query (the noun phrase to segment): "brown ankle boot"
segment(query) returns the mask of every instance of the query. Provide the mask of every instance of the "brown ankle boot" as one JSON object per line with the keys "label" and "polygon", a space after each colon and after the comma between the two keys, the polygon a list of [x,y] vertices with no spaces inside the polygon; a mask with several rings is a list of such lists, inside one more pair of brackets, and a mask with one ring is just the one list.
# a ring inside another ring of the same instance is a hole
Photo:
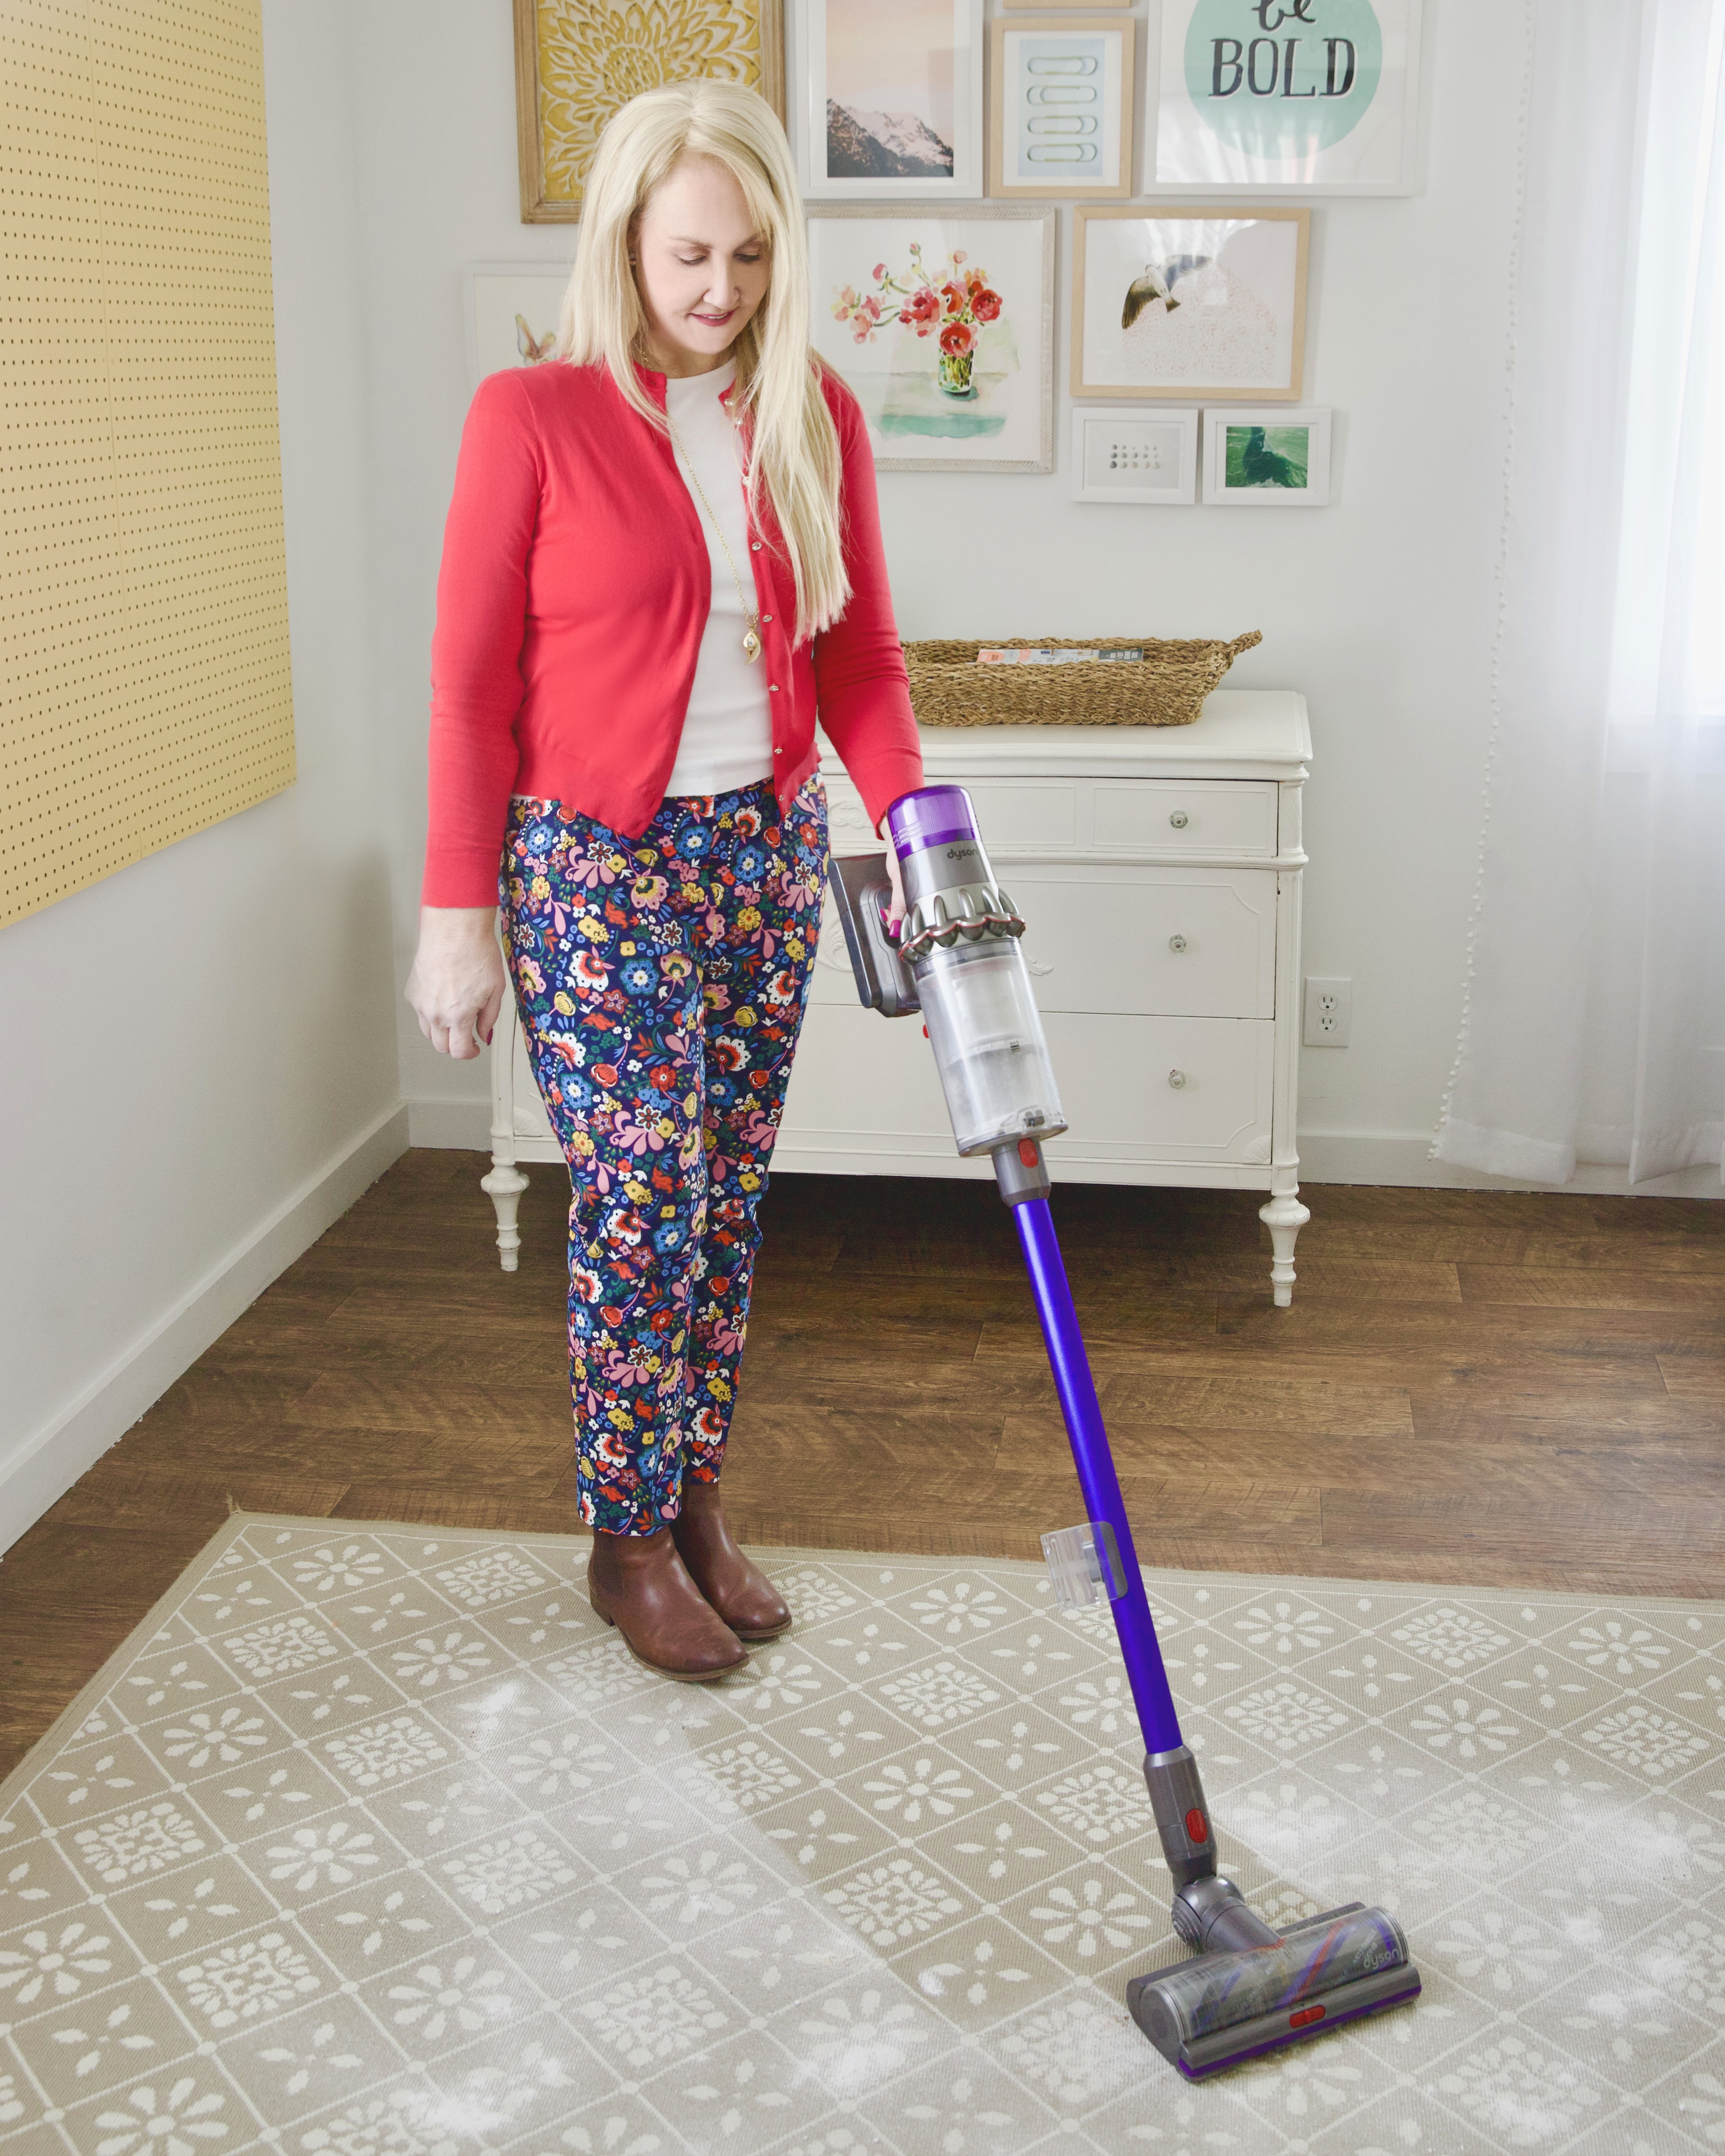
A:
{"label": "brown ankle boot", "polygon": [[703,1597],[740,1640],[758,1642],[775,1638],[790,1627],[793,1614],[770,1581],[736,1544],[725,1519],[718,1484],[685,1478],[680,1516],[670,1528],[680,1555]]}
{"label": "brown ankle boot", "polygon": [[669,1528],[644,1537],[596,1532],[588,1577],[588,1598],[596,1614],[619,1630],[631,1654],[652,1669],[678,1681],[711,1681],[743,1666],[748,1658],[737,1638],[720,1619],[685,1569]]}

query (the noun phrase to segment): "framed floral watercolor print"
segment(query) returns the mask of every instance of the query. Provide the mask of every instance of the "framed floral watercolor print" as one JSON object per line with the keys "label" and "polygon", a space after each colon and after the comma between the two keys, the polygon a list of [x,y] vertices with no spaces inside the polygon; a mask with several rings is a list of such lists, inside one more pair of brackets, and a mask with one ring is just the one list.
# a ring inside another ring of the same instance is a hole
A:
{"label": "framed floral watercolor print", "polygon": [[527,223],[578,221],[587,172],[603,126],[621,104],[644,90],[707,76],[754,87],[785,117],[783,0],[513,0],[521,220]]}
{"label": "framed floral watercolor print", "polygon": [[1074,396],[1298,401],[1302,382],[1310,210],[1302,208],[1248,206],[1089,208],[1075,208],[1071,387]]}
{"label": "framed floral watercolor print", "polygon": [[1056,211],[982,204],[961,209],[819,208],[810,211],[811,342],[850,385],[862,404],[877,465],[882,469],[1044,472],[1053,470],[1053,322]]}
{"label": "framed floral watercolor print", "polygon": [[972,200],[983,194],[983,0],[793,0],[791,134],[803,193],[810,200]]}
{"label": "framed floral watercolor print", "polygon": [[1023,20],[1003,17],[991,23],[988,191],[991,197],[1044,199],[1122,199],[1132,192],[1134,26],[1132,18],[1074,18]]}

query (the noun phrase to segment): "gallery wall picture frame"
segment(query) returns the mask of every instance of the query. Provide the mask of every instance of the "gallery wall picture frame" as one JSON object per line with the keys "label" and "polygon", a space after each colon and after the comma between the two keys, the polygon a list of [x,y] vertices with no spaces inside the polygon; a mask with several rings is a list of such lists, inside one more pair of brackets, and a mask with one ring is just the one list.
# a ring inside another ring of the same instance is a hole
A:
{"label": "gallery wall picture frame", "polygon": [[803,192],[809,201],[970,201],[984,194],[984,0],[792,0],[790,132]]}
{"label": "gallery wall picture frame", "polygon": [[1134,6],[1134,0],[1003,0],[1004,6],[1009,10],[1047,12],[1056,9],[1073,9],[1088,12],[1098,12],[1104,9],[1125,9]]}
{"label": "gallery wall picture frame", "polygon": [[1158,194],[1247,192],[1259,198],[1407,194],[1415,185],[1422,0],[1271,0],[1268,6],[1241,5],[1240,0],[1161,0],[1158,91],[1147,128],[1142,192]]}
{"label": "gallery wall picture frame", "polygon": [[503,370],[544,363],[551,358],[562,300],[570,274],[568,265],[552,263],[484,263],[467,265],[463,270],[464,324],[470,385],[475,388],[486,375]]}
{"label": "gallery wall picture frame", "polygon": [[1282,204],[1178,204],[1074,208],[1070,386],[1074,397],[1298,402],[1301,390],[1311,210]]}
{"label": "gallery wall picture frame", "polygon": [[521,213],[522,223],[578,222],[588,167],[603,125],[628,98],[648,88],[704,77],[733,81],[760,91],[783,121],[785,116],[783,0],[513,0]]}
{"label": "gallery wall picture frame", "polygon": [[882,470],[1033,473],[1053,470],[1054,296],[1058,213],[1055,209],[982,203],[928,207],[832,205],[810,208],[811,343],[852,388],[862,406],[877,467]]}
{"label": "gallery wall picture frame", "polygon": [[1330,501],[1332,413],[1329,408],[1266,406],[1260,408],[1231,406],[1204,411],[1204,502],[1208,506],[1272,508],[1327,506]]}
{"label": "gallery wall picture frame", "polygon": [[987,185],[991,198],[1050,200],[1124,198],[1133,192],[1134,23],[1131,17],[1076,17],[1020,20],[999,16],[991,23]]}
{"label": "gallery wall picture frame", "polygon": [[1199,434],[1199,408],[1074,406],[1072,413],[1071,498],[1078,502],[1191,506],[1197,499]]}

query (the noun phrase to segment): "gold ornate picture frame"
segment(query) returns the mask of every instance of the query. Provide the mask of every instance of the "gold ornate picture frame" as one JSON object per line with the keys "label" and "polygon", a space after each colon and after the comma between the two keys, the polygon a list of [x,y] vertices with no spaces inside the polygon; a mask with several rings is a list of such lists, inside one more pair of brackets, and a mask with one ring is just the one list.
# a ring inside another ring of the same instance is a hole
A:
{"label": "gold ornate picture frame", "polygon": [[521,218],[526,223],[577,222],[581,215],[585,177],[599,133],[613,113],[635,94],[665,85],[706,76],[735,81],[758,90],[783,121],[785,110],[783,0],[515,0],[514,13]]}

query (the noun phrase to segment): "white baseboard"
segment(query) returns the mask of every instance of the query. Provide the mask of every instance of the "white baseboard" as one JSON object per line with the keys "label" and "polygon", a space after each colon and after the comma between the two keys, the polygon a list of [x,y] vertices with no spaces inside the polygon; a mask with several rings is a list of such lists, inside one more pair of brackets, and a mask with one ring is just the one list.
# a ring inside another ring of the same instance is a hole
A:
{"label": "white baseboard", "polygon": [[[1573,1181],[1563,1186],[1540,1185],[1478,1173],[1430,1159],[1431,1133],[1301,1131],[1298,1142],[1301,1183],[1467,1189],[1559,1189],[1571,1194],[1630,1194],[1625,1167],[1583,1163]],[[418,1100],[408,1102],[412,1145],[490,1152],[488,1100]],[[1694,1168],[1634,1187],[1634,1195],[1725,1198],[1725,1188],[1716,1168]],[[939,1175],[963,1173],[955,1159],[950,1168],[930,1164],[929,1173]],[[787,1159],[781,1167],[793,1171],[803,1163]],[[841,1172],[868,1173],[847,1163]]]}
{"label": "white baseboard", "polygon": [[405,1104],[408,1116],[409,1143],[413,1147],[462,1150],[491,1153],[490,1099],[409,1098]]}
{"label": "white baseboard", "polygon": [[1562,1185],[1544,1184],[1481,1173],[1430,1159],[1430,1132],[1301,1132],[1299,1137],[1300,1174],[1301,1183],[1338,1183],[1430,1188],[1542,1191],[1558,1194],[1606,1194],[1721,1199],[1725,1193],[1717,1168],[1695,1167],[1630,1187],[1625,1166],[1582,1163],[1572,1181]]}
{"label": "white baseboard", "polygon": [[262,1291],[336,1220],[409,1146],[409,1118],[405,1103],[388,1107],[285,1200],[44,1425],[0,1467],[0,1552],[11,1546],[157,1401]]}

